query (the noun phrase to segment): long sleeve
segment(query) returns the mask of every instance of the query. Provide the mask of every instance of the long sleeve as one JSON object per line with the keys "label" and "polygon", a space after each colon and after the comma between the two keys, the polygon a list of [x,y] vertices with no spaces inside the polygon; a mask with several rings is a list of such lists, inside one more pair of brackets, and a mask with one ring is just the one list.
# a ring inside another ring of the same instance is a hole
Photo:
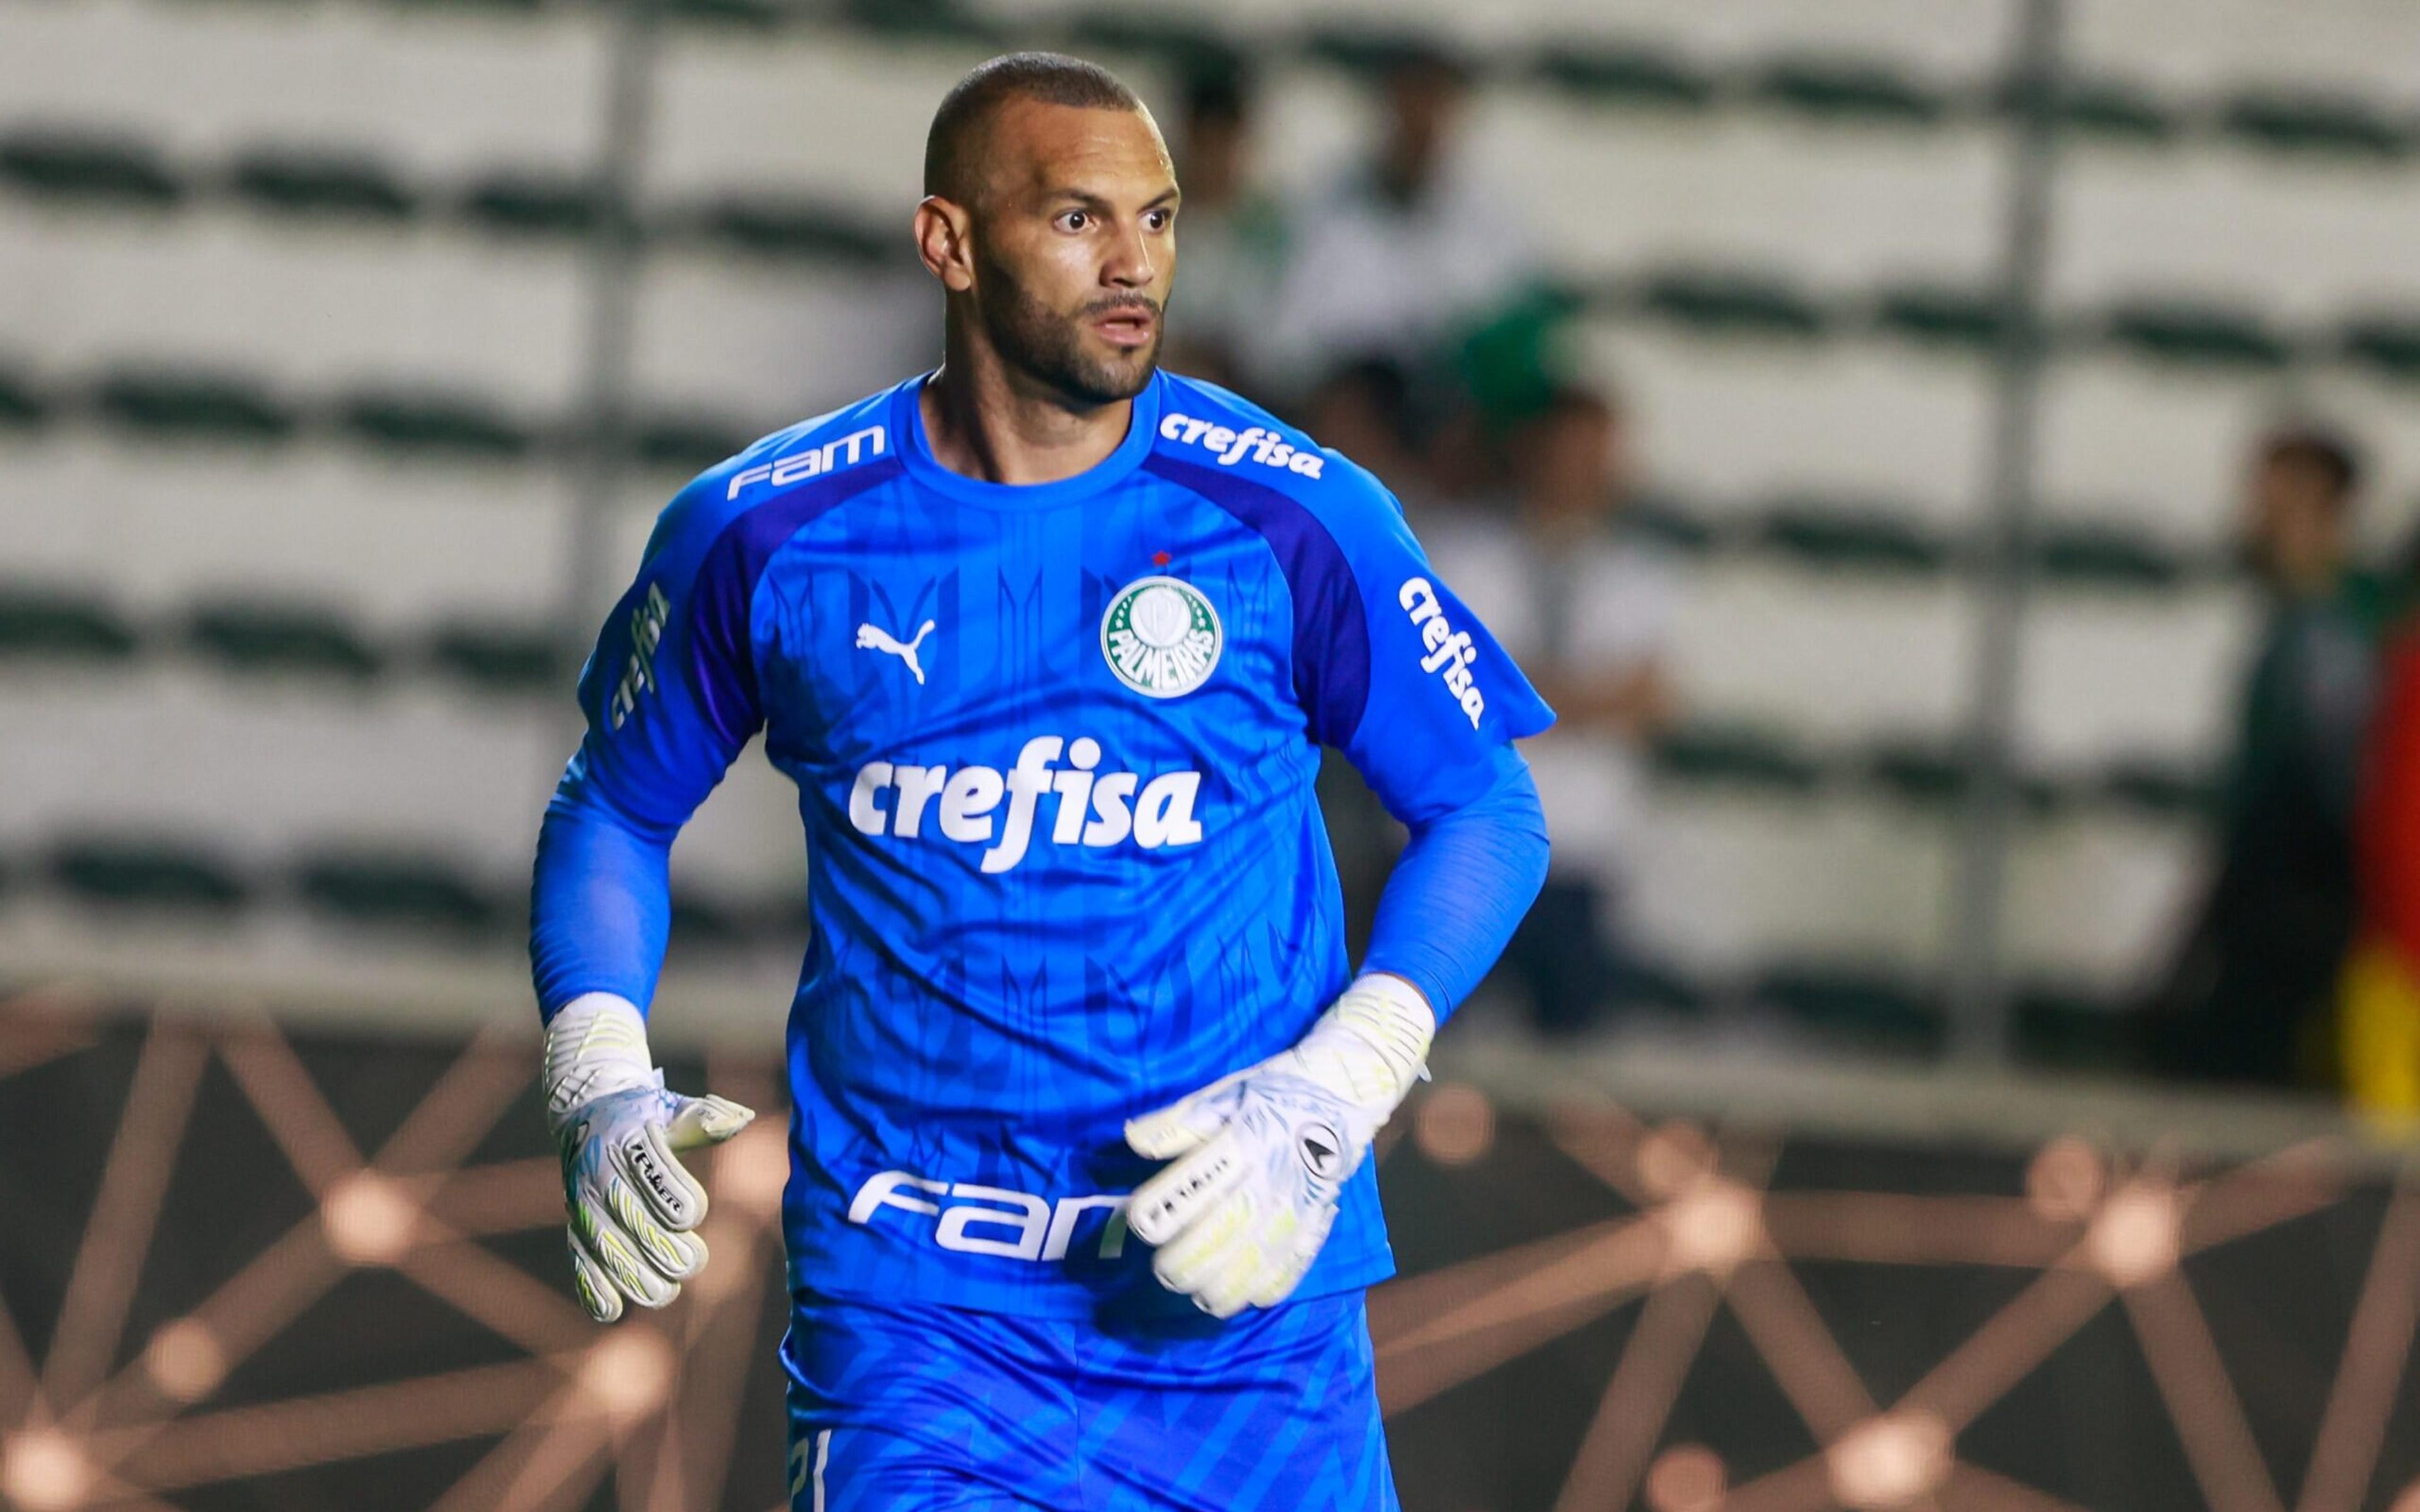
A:
{"label": "long sleeve", "polygon": [[542,825],[534,872],[530,943],[534,978],[542,1017],[586,992],[607,992],[646,1009],[660,967],[670,918],[668,859],[674,839],[760,724],[750,619],[753,584],[747,533],[711,473],[676,499],[659,519],[636,579],[611,614],[581,679],[587,731],[558,786]]}
{"label": "long sleeve", "polygon": [[1538,793],[1525,761],[1511,747],[1497,747],[1496,780],[1480,796],[1416,825],[1382,892],[1364,969],[1399,975],[1422,992],[1440,1024],[1484,978],[1539,892],[1546,875],[1549,843]]}

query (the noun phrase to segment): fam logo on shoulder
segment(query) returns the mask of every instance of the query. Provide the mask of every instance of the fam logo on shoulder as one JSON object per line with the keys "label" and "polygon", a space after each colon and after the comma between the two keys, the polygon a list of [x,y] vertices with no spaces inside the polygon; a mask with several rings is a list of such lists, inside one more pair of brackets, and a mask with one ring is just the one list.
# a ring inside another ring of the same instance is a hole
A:
{"label": "fam logo on shoulder", "polygon": [[1130,689],[1155,699],[1172,699],[1201,687],[1216,668],[1223,644],[1223,629],[1210,600],[1186,581],[1171,577],[1153,575],[1134,581],[1115,594],[1105,612],[1100,634],[1103,655],[1113,673]]}

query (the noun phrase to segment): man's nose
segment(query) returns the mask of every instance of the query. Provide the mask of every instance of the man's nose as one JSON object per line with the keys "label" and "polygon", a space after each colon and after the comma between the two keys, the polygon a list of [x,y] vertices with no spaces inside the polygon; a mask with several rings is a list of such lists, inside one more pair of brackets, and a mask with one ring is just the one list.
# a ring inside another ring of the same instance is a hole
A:
{"label": "man's nose", "polygon": [[1102,270],[1102,282],[1117,287],[1129,288],[1147,286],[1156,277],[1156,267],[1149,243],[1139,226],[1129,224],[1115,239]]}

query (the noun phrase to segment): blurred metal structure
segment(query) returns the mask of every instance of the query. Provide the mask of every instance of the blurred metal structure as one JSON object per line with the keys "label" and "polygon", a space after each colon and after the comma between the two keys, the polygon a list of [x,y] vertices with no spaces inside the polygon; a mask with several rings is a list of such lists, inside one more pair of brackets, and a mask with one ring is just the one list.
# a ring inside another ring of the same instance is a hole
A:
{"label": "blurred metal structure", "polygon": [[2064,85],[2059,43],[2062,0],[2024,0],[2020,33],[2008,77],[2012,98],[2007,241],[1998,302],[1999,335],[1991,451],[1990,504],[1976,563],[1984,616],[1976,656],[1966,745],[1967,779],[1956,867],[1956,892],[1947,997],[1952,1052],[1970,1058],[2005,1062],[2010,1052],[2011,995],[2001,948],[2016,790],[2015,733],[2028,579],[2031,573],[2039,405],[2047,344],[2046,289],[2060,93]]}

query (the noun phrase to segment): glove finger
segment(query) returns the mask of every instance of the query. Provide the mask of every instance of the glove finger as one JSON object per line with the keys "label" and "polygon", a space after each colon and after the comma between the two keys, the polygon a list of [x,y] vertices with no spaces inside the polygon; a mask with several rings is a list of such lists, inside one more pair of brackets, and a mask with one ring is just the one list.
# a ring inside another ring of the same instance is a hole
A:
{"label": "glove finger", "polygon": [[642,1257],[637,1242],[618,1226],[594,1195],[584,1190],[576,1196],[570,1205],[571,1228],[579,1242],[597,1262],[622,1296],[650,1309],[664,1306],[677,1294],[677,1286],[662,1275]]}
{"label": "glove finger", "polygon": [[1254,1306],[1268,1307],[1281,1303],[1297,1287],[1319,1254],[1333,1224],[1337,1209],[1332,1206],[1324,1206],[1316,1210],[1295,1237],[1287,1261],[1267,1273],[1249,1300]]}
{"label": "glove finger", "polygon": [[667,1128],[667,1149],[675,1154],[686,1153],[724,1142],[745,1129],[756,1116],[752,1109],[722,1097],[712,1095],[680,1099],[681,1107]]}
{"label": "glove finger", "polygon": [[612,1145],[611,1166],[616,1178],[626,1181],[643,1198],[655,1223],[672,1231],[687,1231],[703,1221],[708,1205],[706,1191],[675,1156],[667,1124],[652,1122],[635,1123],[619,1134]]}
{"label": "glove finger", "polygon": [[1220,1319],[1231,1318],[1242,1310],[1264,1278],[1264,1255],[1257,1244],[1238,1244],[1221,1257],[1214,1271],[1191,1292],[1197,1307]]}
{"label": "glove finger", "polygon": [[1168,1241],[1186,1228],[1195,1216],[1235,1187],[1245,1176],[1244,1155],[1233,1134],[1223,1133],[1135,1189],[1127,1203],[1128,1223],[1136,1234],[1154,1245]]}
{"label": "glove finger", "polygon": [[624,1309],[620,1294],[599,1264],[586,1254],[576,1233],[566,1227],[566,1241],[577,1293],[584,1309],[595,1322],[611,1323],[620,1317]]}
{"label": "glove finger", "polygon": [[1250,1239],[1252,1209],[1245,1195],[1239,1193],[1203,1211],[1157,1252],[1154,1258],[1154,1272],[1171,1290],[1192,1293],[1219,1267],[1230,1250]]}
{"label": "glove finger", "polygon": [[695,1273],[706,1258],[704,1242],[692,1234],[668,1229],[656,1221],[619,1176],[609,1178],[608,1204],[616,1224],[635,1243],[648,1265],[666,1280],[677,1283]]}
{"label": "glove finger", "polygon": [[1149,1159],[1170,1159],[1192,1150],[1213,1137],[1233,1116],[1240,1097],[1240,1082],[1252,1072],[1249,1069],[1225,1077],[1169,1105],[1128,1120],[1124,1128],[1127,1143],[1135,1152]]}

